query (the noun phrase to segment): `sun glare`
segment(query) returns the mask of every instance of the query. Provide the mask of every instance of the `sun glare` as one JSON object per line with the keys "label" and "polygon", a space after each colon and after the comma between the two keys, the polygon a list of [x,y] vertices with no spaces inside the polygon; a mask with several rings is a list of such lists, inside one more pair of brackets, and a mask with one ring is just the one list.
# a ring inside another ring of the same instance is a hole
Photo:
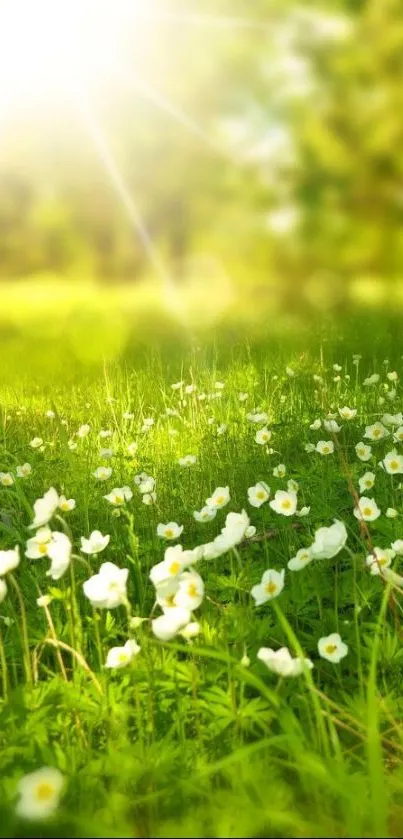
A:
{"label": "sun glare", "polygon": [[129,42],[132,50],[136,45],[136,28],[140,27],[143,38],[144,27],[152,18],[153,0],[147,0],[148,15],[144,17],[144,4],[138,0],[0,0],[0,111],[2,115],[34,105],[59,101],[79,89],[93,89],[106,84],[109,67],[118,65],[123,59]]}

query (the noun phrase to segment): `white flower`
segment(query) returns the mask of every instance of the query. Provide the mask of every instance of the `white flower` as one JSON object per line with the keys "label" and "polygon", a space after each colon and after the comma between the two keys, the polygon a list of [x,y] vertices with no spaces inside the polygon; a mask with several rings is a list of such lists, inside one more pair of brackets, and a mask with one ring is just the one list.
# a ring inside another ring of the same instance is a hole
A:
{"label": "white flower", "polygon": [[273,476],[275,477],[279,477],[281,478],[285,476],[286,472],[286,466],[283,464],[279,464],[278,466],[273,468]]}
{"label": "white flower", "polygon": [[380,516],[381,512],[375,501],[376,500],[363,496],[359,499],[358,506],[354,510],[354,515],[357,519],[367,521],[374,521]]}
{"label": "white flower", "polygon": [[272,432],[266,427],[263,427],[263,428],[257,431],[255,437],[255,441],[260,445],[266,445],[270,440],[272,436]]}
{"label": "white flower", "polygon": [[154,492],[156,483],[155,479],[151,476],[144,473],[140,476],[136,476],[141,478],[138,484],[138,488],[141,494],[149,494]]}
{"label": "white flower", "polygon": [[50,419],[54,419],[55,417],[56,416],[54,411],[52,410],[47,410],[45,414],[46,417]]}
{"label": "white flower", "polygon": [[247,527],[245,531],[245,538],[247,539],[249,539],[253,538],[256,534],[257,530],[255,526],[251,525]]}
{"label": "white flower", "polygon": [[112,467],[98,466],[93,473],[93,475],[95,479],[101,481],[105,481],[109,479],[112,474]]}
{"label": "white flower", "polygon": [[219,540],[224,540],[228,547],[234,547],[240,543],[245,537],[246,532],[249,528],[250,522],[249,518],[245,510],[241,510],[243,511],[240,513],[231,512],[227,514],[225,524],[220,535],[216,538]]}
{"label": "white flower", "polygon": [[263,604],[267,601],[276,597],[280,594],[284,587],[284,581],[285,571],[278,572],[272,569],[268,569],[263,575],[260,584],[253,586],[251,594],[255,601],[255,605],[258,606]]}
{"label": "white flower", "polygon": [[122,569],[110,562],[106,562],[101,565],[99,572],[87,580],[83,585],[83,589],[85,594],[95,607],[102,608],[114,608],[125,602],[127,598],[126,589],[128,574],[128,569]]}
{"label": "white flower", "polygon": [[25,555],[31,559],[38,559],[47,556],[48,545],[52,537],[52,533],[49,527],[43,527],[45,528],[40,528],[34,536],[27,540]]}
{"label": "white flower", "polygon": [[110,535],[104,535],[98,530],[93,530],[88,539],[84,537],[81,537],[81,551],[86,554],[91,555],[97,554],[101,552],[106,548],[109,543],[110,539]]}
{"label": "white flower", "polygon": [[115,488],[108,494],[103,497],[110,502],[113,506],[118,507],[122,506],[134,496],[131,490],[128,486],[125,486],[120,488]]}
{"label": "white flower", "polygon": [[377,575],[382,574],[383,570],[391,565],[392,561],[395,556],[395,551],[393,549],[382,549],[374,546],[373,553],[366,557],[366,564],[370,569],[371,575]]}
{"label": "white flower", "polygon": [[178,462],[180,466],[186,468],[186,467],[190,467],[196,464],[197,460],[197,456],[193,455],[190,454],[183,457],[179,458]]}
{"label": "white flower", "polygon": [[162,538],[169,540],[174,540],[179,538],[183,531],[183,526],[179,526],[176,522],[169,522],[168,524],[164,524],[160,523],[157,527],[157,535]]}
{"label": "white flower", "polygon": [[393,439],[397,442],[403,442],[403,425],[398,428],[397,428],[393,435]]}
{"label": "white flower", "polygon": [[76,451],[78,447],[77,443],[72,439],[70,439],[67,444],[70,451]]}
{"label": "white flower", "polygon": [[4,600],[7,594],[7,586],[5,581],[1,577],[0,579],[0,602],[1,604]]}
{"label": "white flower", "polygon": [[358,480],[359,488],[361,493],[372,488],[375,482],[375,474],[372,472],[367,472]]}
{"label": "white flower", "polygon": [[395,541],[394,541],[391,546],[394,552],[402,557],[403,553],[403,540],[399,539]]}
{"label": "white flower", "polygon": [[174,391],[181,389],[183,387],[184,383],[183,381],[179,381],[179,382],[174,383],[171,385],[171,389]]}
{"label": "white flower", "polygon": [[364,437],[373,441],[379,440],[389,435],[389,431],[387,429],[382,423],[378,421],[372,425],[366,426],[365,430]]}
{"label": "white flower", "polygon": [[306,443],[304,446],[304,450],[309,454],[315,451],[315,445],[312,443]]}
{"label": "white flower", "polygon": [[297,551],[296,556],[289,560],[287,566],[290,570],[294,571],[298,571],[304,568],[312,561],[313,557],[312,553],[311,548],[303,548]]}
{"label": "white flower", "polygon": [[18,566],[20,562],[20,557],[19,548],[17,545],[14,549],[6,550],[0,550],[0,577],[4,576],[8,573],[13,570]]}
{"label": "white flower", "polygon": [[320,419],[318,418],[317,418],[310,424],[309,428],[312,430],[318,430],[320,429],[322,424]]}
{"label": "white flower", "polygon": [[370,386],[378,383],[380,378],[379,374],[374,373],[369,377],[368,377],[363,381],[364,386]]}
{"label": "white flower", "polygon": [[128,421],[134,419],[134,414],[133,412],[125,411],[123,414],[123,419]]}
{"label": "white flower", "polygon": [[191,550],[184,550],[181,544],[166,549],[164,556],[164,560],[158,563],[151,568],[149,576],[153,584],[157,587],[165,583],[173,578],[177,578],[184,570],[188,566],[193,564],[201,558],[203,551],[202,547]]}
{"label": "white flower", "polygon": [[252,506],[257,508],[261,506],[269,499],[270,493],[270,489],[267,484],[263,482],[260,482],[253,486],[248,489],[248,498],[249,502]]}
{"label": "white flower", "polygon": [[333,370],[336,372],[340,372],[342,370],[342,366],[337,363],[334,363],[333,366]]}
{"label": "white flower", "polygon": [[344,523],[336,519],[332,526],[319,528],[316,532],[314,541],[311,547],[311,552],[314,559],[330,559],[337,555],[345,546],[347,539],[347,532]]}
{"label": "white flower", "polygon": [[387,373],[387,379],[390,381],[397,381],[399,377],[397,372],[395,371],[391,371]]}
{"label": "white flower", "polygon": [[397,454],[396,450],[392,450],[386,454],[382,462],[385,469],[388,474],[399,474],[403,473],[403,456]]}
{"label": "white flower", "polygon": [[341,430],[341,426],[339,426],[337,422],[333,419],[328,419],[330,420],[324,420],[323,424],[326,431],[330,433],[339,433]]}
{"label": "white flower", "polygon": [[299,657],[293,658],[290,653],[288,648],[284,647],[276,651],[270,648],[263,647],[258,650],[257,657],[273,672],[282,677],[295,677],[301,674],[304,669],[310,670],[314,667],[310,659]]}
{"label": "white flower", "polygon": [[388,507],[385,513],[386,517],[391,518],[395,518],[399,516],[398,512],[395,508],[389,507]]}
{"label": "white flower", "polygon": [[248,400],[249,394],[245,392],[242,392],[238,394],[238,400],[242,403]]}
{"label": "white flower", "polygon": [[157,498],[156,492],[152,492],[150,493],[144,493],[142,496],[142,501],[144,505],[150,506],[156,502]]}
{"label": "white flower", "polygon": [[127,445],[127,452],[129,456],[134,457],[138,449],[138,445],[137,442],[133,441]]}
{"label": "white flower", "polygon": [[38,449],[42,447],[44,442],[42,438],[38,437],[34,437],[30,442],[30,446],[34,449]]}
{"label": "white flower", "polygon": [[49,595],[41,595],[43,596],[38,597],[36,601],[36,603],[38,607],[47,607],[52,601],[52,597]]}
{"label": "white flower", "polygon": [[198,636],[200,632],[200,625],[197,621],[192,621],[186,625],[179,633],[184,639],[189,641],[194,638]]}
{"label": "white flower", "polygon": [[318,652],[321,657],[333,663],[337,663],[348,654],[348,647],[342,640],[338,633],[333,633],[328,636],[320,638],[318,642]]}
{"label": "white flower", "polygon": [[193,514],[194,518],[197,522],[209,522],[213,520],[216,516],[217,512],[217,508],[205,506],[199,511],[195,511]]}
{"label": "white flower", "polygon": [[19,782],[18,787],[19,799],[16,806],[16,814],[20,817],[32,820],[40,820],[48,817],[54,814],[58,806],[61,794],[64,784],[64,777],[58,769],[50,767],[42,767],[42,768],[26,775]]}
{"label": "white flower", "polygon": [[210,498],[206,499],[206,505],[213,508],[220,509],[228,504],[230,500],[230,494],[229,487],[227,486],[225,487],[217,487]]}
{"label": "white flower", "polygon": [[180,575],[178,582],[178,588],[174,598],[174,605],[193,611],[199,607],[204,597],[204,583],[201,577],[194,569],[190,571],[186,571]]}
{"label": "white flower", "polygon": [[89,434],[90,430],[90,425],[88,424],[84,424],[79,427],[79,428],[77,432],[77,436],[80,438],[84,438],[85,437]]}
{"label": "white flower", "polygon": [[296,375],[294,370],[291,367],[287,366],[286,365],[285,371],[286,369],[286,373],[289,377],[293,377]]}
{"label": "white flower", "polygon": [[53,516],[59,505],[59,496],[55,489],[52,486],[44,495],[43,497],[37,500],[34,504],[34,520],[31,526],[33,528],[41,527],[43,525],[47,524]]}
{"label": "white flower", "polygon": [[140,646],[133,640],[128,640],[123,646],[111,648],[108,652],[105,664],[106,668],[120,669],[121,668],[127,666],[140,651]]}
{"label": "white flower", "polygon": [[288,492],[292,492],[296,494],[298,492],[299,486],[298,482],[293,479],[289,479],[287,483],[287,490]]}
{"label": "white flower", "polygon": [[382,417],[382,423],[386,426],[401,426],[403,422],[403,415],[401,412],[396,414],[385,413]]}
{"label": "white flower", "polygon": [[310,514],[310,506],[303,506],[300,510],[296,510],[296,516],[300,517],[304,517]]}
{"label": "white flower", "polygon": [[356,454],[359,459],[364,462],[368,461],[372,455],[372,451],[371,446],[367,445],[360,441],[355,447]]}
{"label": "white flower", "polygon": [[296,511],[297,505],[297,498],[296,493],[279,490],[276,491],[274,499],[270,502],[270,506],[276,513],[291,517]]}
{"label": "white flower", "polygon": [[106,439],[112,436],[112,431],[108,429],[104,430],[102,428],[99,432],[99,437],[102,439]]}
{"label": "white flower", "polygon": [[332,454],[334,451],[334,444],[332,440],[327,441],[319,440],[316,446],[316,451],[320,454],[325,456],[328,455]]}
{"label": "white flower", "polygon": [[160,640],[165,641],[169,641],[191,622],[191,614],[190,610],[178,606],[174,606],[167,609],[164,614],[158,617],[152,621],[152,630],[155,636]]}
{"label": "white flower", "polygon": [[28,478],[32,471],[32,468],[30,464],[26,462],[22,465],[18,465],[16,469],[17,476],[21,478]]}
{"label": "white flower", "polygon": [[13,475],[9,472],[5,473],[6,472],[0,472],[0,482],[3,486],[8,487],[13,485],[14,483],[14,479]]}
{"label": "white flower", "polygon": [[247,419],[251,422],[255,424],[259,424],[261,423],[265,424],[268,420],[268,414],[265,412],[259,412],[253,413],[253,412],[247,414]]}
{"label": "white flower", "polygon": [[50,569],[46,572],[53,580],[57,580],[61,578],[69,566],[71,557],[72,546],[69,537],[64,533],[56,531],[52,533],[52,537],[47,546],[47,555],[51,561]]}
{"label": "white flower", "polygon": [[100,448],[99,452],[99,456],[103,459],[108,459],[113,457],[115,453],[113,449],[111,448]]}
{"label": "white flower", "polygon": [[72,510],[76,507],[76,503],[74,499],[67,499],[66,496],[62,495],[59,498],[59,509],[63,511],[63,512],[67,512]]}
{"label": "white flower", "polygon": [[190,384],[185,386],[185,393],[188,395],[190,395],[196,392],[197,390],[197,386],[194,384]]}
{"label": "white flower", "polygon": [[354,409],[347,406],[338,409],[341,418],[347,420],[351,420],[355,418],[357,414],[357,409]]}

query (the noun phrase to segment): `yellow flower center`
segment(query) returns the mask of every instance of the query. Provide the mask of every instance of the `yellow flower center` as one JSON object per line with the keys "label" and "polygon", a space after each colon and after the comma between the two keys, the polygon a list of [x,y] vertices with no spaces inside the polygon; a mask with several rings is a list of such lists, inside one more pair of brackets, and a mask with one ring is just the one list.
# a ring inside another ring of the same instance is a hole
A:
{"label": "yellow flower center", "polygon": [[263,490],[259,490],[256,494],[256,496],[259,500],[263,500],[264,499],[266,494],[265,493]]}
{"label": "yellow flower center", "polygon": [[40,554],[45,555],[47,552],[47,545],[43,543],[39,545],[38,546],[38,550]]}
{"label": "yellow flower center", "polygon": [[222,495],[221,495],[216,498],[216,505],[222,505],[225,501],[225,497]]}
{"label": "yellow flower center", "polygon": [[271,581],[265,585],[265,592],[270,595],[273,595],[277,590],[277,585],[275,582]]}
{"label": "yellow flower center", "polygon": [[128,658],[127,653],[123,652],[120,652],[118,656],[119,663],[123,664],[127,662]]}
{"label": "yellow flower center", "polygon": [[377,557],[377,564],[381,566],[384,566],[386,563],[387,565],[388,560],[386,556],[381,556],[383,557]]}
{"label": "yellow flower center", "polygon": [[334,653],[337,649],[337,645],[335,644],[327,644],[325,648],[326,653],[330,655]]}
{"label": "yellow flower center", "polygon": [[124,499],[122,495],[116,495],[115,498],[115,504],[123,504],[124,500]]}
{"label": "yellow flower center", "polygon": [[197,587],[195,583],[190,583],[187,591],[189,597],[193,597],[194,598],[198,597],[198,592]]}
{"label": "yellow flower center", "polygon": [[281,504],[282,509],[287,510],[291,508],[291,501],[288,499],[286,499],[282,501]]}
{"label": "yellow flower center", "polygon": [[36,788],[35,792],[35,796],[38,801],[49,801],[53,796],[55,791],[53,785],[48,782],[41,782]]}
{"label": "yellow flower center", "polygon": [[373,436],[377,438],[378,437],[380,436],[381,432],[381,430],[379,429],[375,429],[373,432]]}
{"label": "yellow flower center", "polygon": [[322,449],[322,452],[325,454],[329,453],[330,450],[328,446],[324,446]]}
{"label": "yellow flower center", "polygon": [[372,515],[373,510],[369,507],[365,507],[364,509],[363,507],[362,513],[364,516],[368,516]]}
{"label": "yellow flower center", "polygon": [[171,538],[174,536],[174,532],[172,528],[169,528],[165,530],[165,535],[167,538]]}
{"label": "yellow flower center", "polygon": [[174,575],[178,574],[181,569],[181,564],[177,561],[173,561],[169,567],[169,574]]}
{"label": "yellow flower center", "polygon": [[394,471],[398,469],[398,465],[399,465],[397,461],[395,460],[391,461],[390,461],[389,465],[390,469],[394,470]]}

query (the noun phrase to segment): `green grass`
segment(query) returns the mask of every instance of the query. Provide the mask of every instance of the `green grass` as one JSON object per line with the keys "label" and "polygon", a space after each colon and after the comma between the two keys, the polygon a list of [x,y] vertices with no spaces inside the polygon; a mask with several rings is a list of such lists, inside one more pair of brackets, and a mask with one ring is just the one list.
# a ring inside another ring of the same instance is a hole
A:
{"label": "green grass", "polygon": [[[11,471],[28,460],[33,475],[0,490],[0,548],[21,547],[22,561],[0,609],[2,699],[0,704],[1,832],[3,836],[251,837],[400,836],[403,823],[401,594],[365,568],[368,545],[353,514],[354,503],[349,486],[370,468],[377,474],[373,494],[383,514],[368,527],[374,544],[385,548],[403,535],[401,478],[388,476],[377,463],[392,446],[390,439],[373,444],[374,458],[361,464],[354,451],[366,427],[388,411],[395,413],[402,408],[400,383],[393,402],[384,391],[387,370],[401,370],[400,346],[384,320],[373,318],[340,324],[278,323],[270,336],[238,341],[230,325],[207,338],[199,335],[187,349],[185,335],[148,347],[146,326],[139,345],[134,337],[112,362],[78,363],[67,340],[48,339],[38,320],[28,331],[31,353],[22,364],[24,342],[14,330],[4,343],[2,357],[0,470]],[[156,534],[157,523],[174,520],[185,526],[181,541],[187,549],[211,540],[223,526],[226,512],[246,509],[259,537],[212,561],[198,564],[207,592],[196,614],[201,634],[189,644],[180,636],[163,644],[152,635],[149,619],[153,609],[154,589],[148,578],[150,567],[163,559],[165,544]],[[79,556],[80,538],[96,528],[112,536],[104,553],[89,558],[91,573],[77,557],[58,583],[46,577],[49,559],[33,561],[23,557],[34,503],[51,486],[76,500],[76,509],[51,522],[53,529],[67,528]],[[129,569],[128,595],[132,614],[147,619],[132,633],[142,649],[129,667],[114,671],[103,667],[109,648],[125,643],[129,632],[126,608],[93,611],[81,585],[106,559]],[[333,559],[316,561],[299,573],[287,571],[284,590],[276,599],[256,608],[249,592],[266,568],[282,569],[299,548],[311,544],[316,529],[336,518],[343,520],[348,530],[347,548]],[[39,825],[15,818],[16,787],[21,776],[44,765],[57,766],[66,776],[65,791],[56,817]],[[270,484],[272,496],[292,478],[299,483],[299,505],[311,505],[309,517],[289,519],[275,514],[267,504],[257,510],[247,504],[247,489],[261,479]],[[313,659],[312,674],[280,680],[255,657],[260,646],[284,647]],[[343,424],[334,455],[306,454],[304,445],[332,435],[308,429],[311,422],[346,404],[357,409],[357,419]],[[197,524],[192,515],[218,485],[230,486],[231,502],[210,524]],[[349,655],[336,665],[318,657],[317,640],[336,630],[348,645]],[[99,459],[99,429],[111,429],[113,436],[101,443],[114,449],[112,477],[104,484],[91,477]],[[269,413],[273,455],[254,442],[255,428],[245,416],[257,406]],[[143,505],[133,477],[144,469],[157,479],[157,505]],[[133,489],[133,498],[118,518],[102,495],[125,483]],[[199,389],[182,404],[170,385],[181,378]],[[83,422],[91,423],[91,433],[72,452],[67,444]],[[35,599],[49,590],[53,598],[49,607],[54,633]],[[199,392],[212,393],[217,379],[225,383],[222,399],[199,401]],[[190,453],[199,457],[194,468],[180,469],[177,458]],[[376,370],[382,378],[374,388],[363,387],[363,378]],[[43,453],[28,446],[34,435],[44,438]],[[273,478],[273,468],[281,462],[288,468],[285,478]],[[140,431],[145,417],[155,417],[155,425],[148,434]],[[127,456],[127,443],[138,441],[136,457]],[[396,520],[383,515],[392,505],[399,511]],[[352,352],[363,354],[358,366],[353,365]],[[243,405],[237,398],[242,390],[250,395]],[[342,364],[339,382],[331,365]],[[166,417],[166,408],[178,409],[178,416]],[[226,433],[218,436],[215,429],[225,422]],[[124,411],[134,412],[133,419],[123,420]],[[297,374],[288,377],[286,364]]]}

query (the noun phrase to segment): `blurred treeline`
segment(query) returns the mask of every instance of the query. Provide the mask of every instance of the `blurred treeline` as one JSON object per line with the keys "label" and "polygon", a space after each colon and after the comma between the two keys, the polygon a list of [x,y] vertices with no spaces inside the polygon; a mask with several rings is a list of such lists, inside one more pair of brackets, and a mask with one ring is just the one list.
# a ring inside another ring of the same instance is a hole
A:
{"label": "blurred treeline", "polygon": [[[291,298],[302,285],[313,299],[331,288],[336,303],[350,279],[380,278],[398,282],[403,262],[403,10],[402,0],[324,0],[320,3],[289,0],[211,0],[189,3],[172,0],[161,4],[161,18],[154,18],[152,44],[134,32],[131,67],[118,67],[103,88],[88,92],[86,99],[150,237],[168,272],[180,285],[199,262],[219,265],[234,282],[253,283],[257,293],[276,287]],[[95,277],[104,283],[135,282],[152,273],[149,258],[122,202],[85,119],[71,102],[61,101],[46,110],[35,107],[23,109],[9,121],[0,119],[0,277],[5,280],[50,272],[55,277]]]}

